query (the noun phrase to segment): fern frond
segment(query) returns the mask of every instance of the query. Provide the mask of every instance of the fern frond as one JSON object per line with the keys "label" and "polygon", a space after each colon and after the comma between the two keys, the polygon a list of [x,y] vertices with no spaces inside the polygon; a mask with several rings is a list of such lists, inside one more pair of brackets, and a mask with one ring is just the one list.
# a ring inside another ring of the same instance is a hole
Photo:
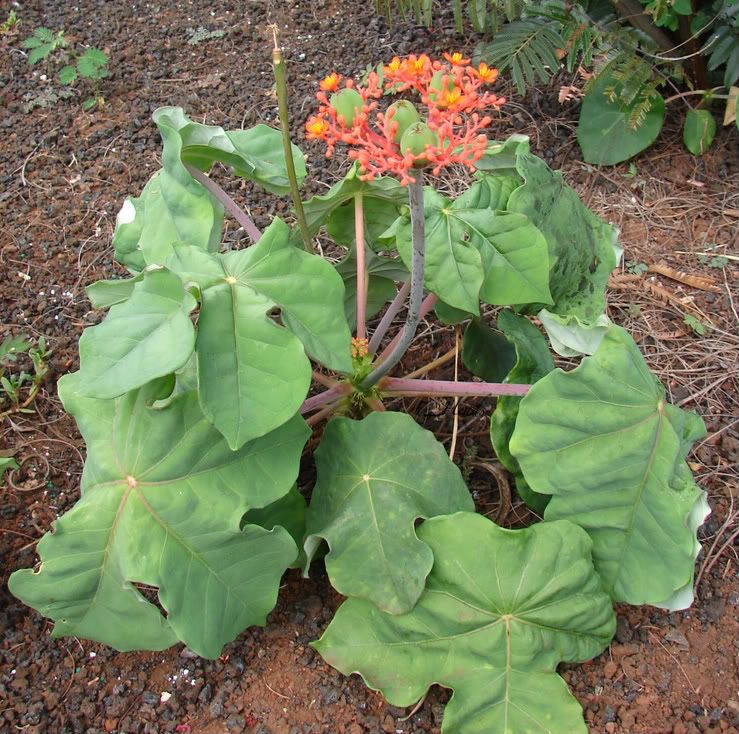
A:
{"label": "fern frond", "polygon": [[523,95],[528,87],[539,81],[546,84],[559,66],[558,50],[563,48],[564,43],[559,31],[559,24],[554,21],[535,18],[507,24],[489,43],[481,45],[479,53],[480,57],[490,65],[497,67],[502,72],[509,69],[519,94]]}

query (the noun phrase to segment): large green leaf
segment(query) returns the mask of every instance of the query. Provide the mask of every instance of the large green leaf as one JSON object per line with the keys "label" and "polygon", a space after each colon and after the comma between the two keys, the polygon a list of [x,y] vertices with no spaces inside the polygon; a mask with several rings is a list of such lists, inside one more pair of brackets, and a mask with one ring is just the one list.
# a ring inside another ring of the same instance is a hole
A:
{"label": "large green leaf", "polygon": [[308,513],[306,551],[310,562],[322,538],[327,541],[331,549],[326,558],[326,567],[333,586],[342,594],[369,599],[383,609],[396,614],[410,611],[421,593],[434,560],[430,548],[418,538],[414,526],[416,519],[474,509],[474,504],[458,469],[432,434],[418,426],[409,415],[386,412],[372,414],[360,422],[338,417],[328,424],[316,454],[317,479]]}
{"label": "large green leaf", "polygon": [[601,74],[584,97],[578,122],[577,137],[585,161],[597,165],[613,165],[631,158],[653,143],[661,130],[665,113],[665,103],[663,97],[656,91],[650,99],[650,106],[639,125],[634,123],[636,105],[644,104],[641,95],[637,95],[631,104],[625,104],[621,96],[622,84],[607,74]]}
{"label": "large green leaf", "polygon": [[360,181],[358,165],[354,164],[343,179],[333,186],[326,194],[314,196],[303,204],[307,224],[311,233],[315,234],[337,208],[350,201],[358,193],[362,193],[365,207],[371,206],[370,201],[375,200],[389,203],[395,206],[400,206],[408,203],[408,195],[407,188],[403,186],[393,177],[380,177],[370,181]]}
{"label": "large green leaf", "polygon": [[516,352],[510,342],[480,319],[473,319],[465,329],[462,345],[462,356],[464,365],[471,373],[487,382],[502,382],[516,363]]}
{"label": "large green leaf", "polygon": [[[425,242],[425,286],[447,304],[475,315],[479,314],[480,289],[484,279],[482,259],[478,250],[465,240],[465,228],[462,220],[449,214],[454,204],[430,187],[426,187],[424,194]],[[406,214],[393,230],[398,251],[406,266],[410,269],[412,258],[412,231],[410,217]]]}
{"label": "large green leaf", "polygon": [[143,279],[144,275],[143,271],[130,278],[110,280],[103,280],[97,281],[85,287],[85,292],[89,299],[93,307],[97,309],[106,308],[125,301],[132,295],[135,285]]}
{"label": "large green leaf", "polygon": [[552,303],[549,285],[549,261],[546,238],[525,214],[502,212],[495,215],[488,209],[460,209],[457,200],[451,214],[462,221],[471,244],[479,250],[483,264],[484,278],[480,291],[480,300],[491,305],[510,305],[531,302]]}
{"label": "large green leaf", "polygon": [[410,706],[423,697],[431,684],[438,683],[455,691],[443,717],[442,734],[587,734],[579,705],[555,671],[559,661],[578,662],[594,657],[608,644],[615,630],[615,615],[591,562],[589,537],[569,522],[542,523],[523,530],[504,530],[478,514],[459,513],[426,521],[417,534],[433,550],[434,564],[421,599],[410,613],[399,616],[385,614],[363,599],[350,599],[343,604],[316,647],[325,660],[344,673],[359,672],[371,688],[380,690],[394,706]]}
{"label": "large green leaf", "polygon": [[[176,132],[181,138],[181,160],[203,171],[208,171],[216,160],[229,166],[235,175],[254,181],[270,192],[279,195],[289,194],[289,184],[286,167],[281,132],[264,124],[246,130],[226,131],[218,126],[211,126],[193,122],[180,107],[162,107],[153,112],[153,120],[161,130],[168,128]],[[303,154],[297,146],[291,145],[298,183],[302,183],[307,173]]]}
{"label": "large green leaf", "polygon": [[193,179],[181,160],[182,139],[176,130],[168,125],[160,125],[159,129],[163,139],[162,168],[153,174],[139,197],[127,198],[117,216],[113,240],[117,260],[136,272],[149,264],[162,264],[169,255],[175,242],[183,241],[210,251],[218,250],[220,243],[224,208],[203,186]]}
{"label": "large green leaf", "polygon": [[[509,196],[508,191],[515,179],[511,176],[503,177],[506,183],[496,184],[496,176],[487,176],[473,184],[468,191],[453,202],[428,187],[424,192],[425,219],[426,286],[447,304],[474,315],[479,314],[479,300],[494,305],[522,304],[533,300],[550,303],[547,243],[543,236],[525,215],[495,211]],[[410,219],[406,214],[392,229],[398,251],[409,268],[412,255],[412,231]]]}
{"label": "large green leaf", "polygon": [[[555,366],[545,339],[539,330],[526,318],[505,310],[500,313],[497,324],[515,354],[515,363],[503,380],[508,383],[534,383],[553,370]],[[536,493],[531,490],[521,472],[518,462],[510,452],[509,443],[516,424],[521,398],[512,396],[502,396],[497,399],[495,409],[491,417],[490,435],[492,444],[499,461],[514,476],[518,493],[527,504],[541,514],[549,501],[549,496]]]}
{"label": "large green leaf", "polygon": [[166,375],[183,366],[192,353],[195,342],[195,331],[188,313],[197,305],[195,299],[186,292],[180,279],[166,268],[145,273],[142,280],[135,282],[129,299],[112,307],[103,323],[85,330],[79,342],[81,389],[87,396],[101,398],[113,398],[138,387],[153,379]]}
{"label": "large green leaf", "polygon": [[[89,449],[82,479],[82,498],[37,545],[42,562],[38,571],[22,570],[12,575],[9,585],[13,594],[55,621],[54,636],[73,635],[97,640],[121,649],[163,649],[180,639],[204,657],[218,657],[223,646],[248,626],[262,623],[275,602],[281,575],[298,553],[289,533],[279,528],[270,531],[251,525],[240,531],[240,519],[249,509],[266,506],[288,492],[297,476],[302,449],[309,432],[299,416],[234,453],[202,414],[194,391],[180,395],[160,410],[148,406],[171,389],[172,379],[157,380],[116,400],[101,401],[81,396],[82,376],[78,373],[62,378],[58,387],[66,409],[74,415]],[[167,614],[166,620],[132,585],[136,583],[158,587],[159,601]]]}
{"label": "large green leaf", "polygon": [[[617,266],[617,229],[596,216],[584,205],[575,191],[565,183],[561,173],[552,171],[546,163],[529,152],[528,143],[518,136],[514,149],[512,145],[503,146],[508,158],[515,148],[516,166],[525,183],[511,194],[508,201],[508,211],[526,215],[546,238],[549,255],[549,283],[553,304],[541,309],[545,302],[533,303],[524,309],[529,312],[542,311],[543,320],[557,352],[570,356],[580,353],[576,347],[584,347],[592,351],[604,333],[601,323],[605,308],[605,290],[609,274]],[[564,325],[559,330],[559,342],[550,332],[552,322]]]}
{"label": "large green leaf", "polygon": [[[308,354],[332,369],[351,372],[350,335],[344,313],[344,291],[340,276],[327,261],[296,248],[289,241],[289,227],[276,218],[255,246],[214,256],[192,246],[178,245],[168,264],[186,283],[195,283],[200,290],[201,302],[196,348],[198,356],[199,394],[203,411],[224,436],[233,450],[275,428],[297,412],[308,391],[311,380],[311,367]],[[276,308],[280,309],[283,326],[268,315]]]}
{"label": "large green leaf", "polygon": [[689,602],[697,545],[695,531],[705,515],[705,493],[696,485],[684,460],[693,442],[706,433],[701,418],[666,403],[664,389],[650,372],[631,337],[620,326],[609,329],[597,352],[569,374],[557,369],[536,383],[522,401],[510,448],[533,491],[553,495],[545,513],[545,520],[566,518],[584,527],[592,537],[594,562],[608,590],[616,601],[672,607]]}

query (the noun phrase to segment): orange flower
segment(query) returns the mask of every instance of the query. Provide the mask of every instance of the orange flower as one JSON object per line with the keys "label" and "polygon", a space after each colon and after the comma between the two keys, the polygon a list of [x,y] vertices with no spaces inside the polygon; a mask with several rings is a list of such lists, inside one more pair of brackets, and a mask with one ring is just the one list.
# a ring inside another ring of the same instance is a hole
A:
{"label": "orange flower", "polygon": [[453,53],[444,53],[444,58],[448,61],[453,65],[460,66],[468,65],[470,62],[470,58],[464,58],[460,52],[455,52]]}
{"label": "orange flower", "polygon": [[307,135],[308,139],[323,139],[329,129],[329,123],[325,120],[315,116],[313,116],[307,121],[306,126]]}
{"label": "orange flower", "polygon": [[332,92],[337,90],[341,79],[341,77],[337,72],[333,72],[320,81],[319,85],[321,90],[326,91],[330,91]]}
{"label": "orange flower", "polygon": [[[498,72],[484,64],[475,69],[460,53],[445,54],[446,61],[432,60],[425,54],[396,57],[382,67],[382,76],[371,71],[363,83],[355,85],[350,78],[344,86],[357,90],[358,97],[353,125],[347,127],[331,102],[326,85],[340,82],[338,75],[331,75],[322,81],[316,96],[320,106],[316,114],[307,121],[306,130],[309,139],[320,139],[326,143],[326,156],[331,157],[337,145],[347,145],[349,157],[358,164],[361,180],[369,180],[386,173],[397,176],[403,185],[412,182],[418,157],[406,149],[401,149],[402,141],[398,139],[398,123],[395,119],[396,108],[389,110],[383,101],[388,96],[403,92],[413,97],[414,111],[431,133],[430,139],[438,142],[426,146],[422,156],[436,176],[446,166],[462,164],[472,170],[485,152],[488,138],[482,133],[493,121],[483,110],[498,110],[506,100],[481,88],[497,78]],[[362,345],[354,345],[355,355],[362,355]]]}
{"label": "orange flower", "polygon": [[491,83],[495,82],[498,76],[498,70],[494,68],[488,67],[486,63],[482,62],[479,66],[476,72],[477,77],[484,83]]}

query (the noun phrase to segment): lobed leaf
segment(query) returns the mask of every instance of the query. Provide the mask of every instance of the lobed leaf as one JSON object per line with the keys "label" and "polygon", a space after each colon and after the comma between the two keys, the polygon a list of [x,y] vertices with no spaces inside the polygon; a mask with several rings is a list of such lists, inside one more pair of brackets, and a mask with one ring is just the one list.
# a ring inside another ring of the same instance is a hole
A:
{"label": "lobed leaf", "polygon": [[399,614],[410,611],[420,596],[433,562],[432,550],[418,538],[414,525],[416,520],[474,508],[474,504],[458,469],[432,434],[417,425],[409,415],[385,412],[371,414],[360,422],[339,417],[328,423],[316,454],[317,479],[308,513],[305,549],[309,564],[323,538],[331,548],[326,558],[326,568],[333,586],[342,594],[370,600],[389,613]]}
{"label": "lobed leaf", "polygon": [[[197,342],[199,395],[203,411],[224,436],[233,450],[276,428],[297,412],[310,387],[311,366],[306,352],[330,368],[351,372],[350,334],[344,314],[344,293],[341,278],[327,261],[290,245],[288,225],[276,218],[255,246],[214,256],[192,246],[178,245],[167,264],[188,284],[195,284],[200,292],[201,302]],[[275,309],[280,310],[283,326],[268,315]]]}
{"label": "lobed leaf", "polygon": [[478,514],[459,513],[426,521],[417,532],[433,553],[434,564],[418,604],[408,613],[396,617],[383,612],[365,600],[351,598],[342,605],[321,639],[314,646],[327,662],[346,674],[359,671],[367,684],[396,706],[410,706],[420,699],[435,682],[455,690],[444,714],[442,734],[488,734],[494,731],[509,734],[587,734],[580,707],[555,671],[559,661],[578,662],[592,658],[605,648],[615,631],[615,615],[591,563],[589,538],[580,528],[566,521],[538,524],[522,530],[504,530]]}
{"label": "lobed leaf", "polygon": [[534,491],[552,496],[544,515],[546,520],[568,519],[584,528],[592,536],[594,564],[615,601],[683,609],[692,599],[693,566],[699,547],[694,533],[708,512],[704,492],[694,483],[685,459],[692,443],[706,434],[700,417],[666,403],[664,388],[650,372],[631,337],[618,326],[610,327],[596,353],[571,372],[555,370],[535,384],[522,402],[509,450],[520,464],[524,477]]}
{"label": "lobed leaf", "polygon": [[[58,385],[65,408],[75,416],[88,448],[79,503],[55,523],[55,529],[37,544],[42,563],[37,571],[21,570],[10,576],[10,592],[55,621],[53,636],[71,635],[94,639],[121,650],[162,649],[181,640],[203,657],[217,658],[223,645],[252,624],[263,624],[276,599],[280,578],[298,552],[287,532],[277,527],[270,532],[250,524],[241,532],[240,519],[251,508],[265,507],[287,493],[297,477],[301,452],[308,435],[306,424],[298,416],[274,431],[234,452],[203,416],[195,392],[181,393],[165,407],[156,410],[149,407],[171,389],[172,379],[156,380],[115,400],[93,400],[83,395],[81,373],[64,376]],[[134,582],[157,587],[166,618],[140,594]]]}
{"label": "lobed leaf", "polygon": [[81,388],[86,396],[100,398],[113,398],[143,385],[153,379],[167,375],[184,365],[192,353],[195,342],[195,331],[188,314],[196,307],[196,300],[184,289],[181,280],[166,268],[145,273],[144,278],[135,282],[129,299],[112,307],[103,323],[85,330],[80,340],[80,373],[83,384]]}

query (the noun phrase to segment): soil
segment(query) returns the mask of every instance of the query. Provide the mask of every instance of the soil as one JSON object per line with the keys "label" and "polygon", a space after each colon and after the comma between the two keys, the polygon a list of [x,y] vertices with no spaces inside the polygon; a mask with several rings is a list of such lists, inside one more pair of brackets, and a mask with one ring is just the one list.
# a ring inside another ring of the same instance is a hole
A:
{"label": "soil", "polygon": [[[112,260],[111,235],[124,195],[136,195],[158,165],[160,142],[150,114],[158,105],[182,105],[193,118],[230,128],[275,122],[268,24],[277,24],[289,67],[294,138],[308,154],[311,175],[306,194],[320,192],[339,175],[343,160],[325,161],[320,148],[305,142],[300,128],[311,109],[316,80],[334,69],[350,75],[394,54],[473,48],[475,37],[456,38],[448,15],[440,14],[432,31],[403,24],[390,28],[372,12],[374,3],[348,0],[138,2],[120,3],[84,0],[71,4],[37,0],[20,5],[20,29],[0,38],[0,272],[2,276],[0,338],[19,333],[45,337],[53,351],[50,374],[30,414],[10,415],[0,426],[0,449],[13,451],[23,464],[0,491],[0,732],[46,733],[159,732],[286,734],[438,733],[449,692],[435,687],[416,712],[392,708],[354,676],[346,678],[324,664],[311,648],[341,601],[318,564],[307,581],[290,571],[266,628],[246,630],[216,661],[201,660],[180,645],[161,653],[120,653],[83,639],[50,639],[50,623],[8,595],[6,580],[12,570],[33,565],[35,540],[77,499],[84,447],[72,419],[65,415],[55,394],[55,378],[77,366],[76,344],[83,327],[101,320],[84,296],[85,284],[123,272]],[[617,638],[600,657],[582,666],[564,666],[563,674],[581,703],[591,732],[654,734],[739,733],[739,565],[734,504],[738,491],[739,262],[713,268],[705,255],[739,255],[739,148],[735,129],[721,132],[710,154],[697,160],[681,149],[678,122],[668,124],[654,147],[634,163],[599,171],[581,162],[575,140],[576,102],[560,107],[554,87],[510,102],[499,120],[500,137],[515,131],[531,135],[533,150],[559,169],[593,209],[621,227],[627,262],[659,265],[711,278],[717,287],[710,292],[655,273],[618,275],[610,293],[609,316],[629,328],[675,402],[704,416],[710,436],[689,456],[698,481],[708,491],[713,513],[699,533],[705,548],[697,563],[700,579],[694,607],[672,615],[653,608],[619,608]],[[102,86],[106,106],[89,114],[80,109],[85,93],[62,99],[51,68],[28,66],[19,42],[40,25],[66,30],[70,44],[103,46],[111,55],[111,73]],[[456,459],[467,470],[479,510],[513,527],[532,519],[515,497],[512,506],[475,460],[493,457],[485,429],[491,403],[462,402]],[[402,406],[449,444],[452,428],[452,401],[408,401]],[[273,213],[287,215],[287,204],[233,181],[224,186],[265,227]],[[404,366],[411,368],[448,350],[454,334],[430,320]],[[708,325],[700,336],[682,322],[686,312]],[[246,235],[231,222],[225,237],[234,246]],[[198,28],[224,34],[189,44]]]}

